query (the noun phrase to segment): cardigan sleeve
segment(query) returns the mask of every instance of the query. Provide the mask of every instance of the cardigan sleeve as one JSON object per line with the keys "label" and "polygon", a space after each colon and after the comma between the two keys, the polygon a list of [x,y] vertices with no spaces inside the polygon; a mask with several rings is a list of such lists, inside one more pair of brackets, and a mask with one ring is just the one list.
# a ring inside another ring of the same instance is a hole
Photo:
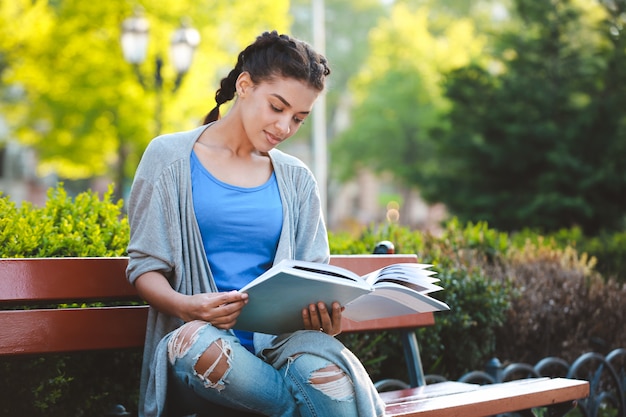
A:
{"label": "cardigan sleeve", "polygon": [[137,278],[148,271],[160,271],[171,281],[176,262],[175,255],[180,252],[180,218],[177,200],[172,194],[177,188],[174,175],[169,175],[172,168],[159,163],[159,157],[164,151],[157,141],[153,141],[144,154],[138,167],[128,201],[128,217],[131,231],[128,249],[129,263],[127,270],[127,276],[130,282],[134,283]]}

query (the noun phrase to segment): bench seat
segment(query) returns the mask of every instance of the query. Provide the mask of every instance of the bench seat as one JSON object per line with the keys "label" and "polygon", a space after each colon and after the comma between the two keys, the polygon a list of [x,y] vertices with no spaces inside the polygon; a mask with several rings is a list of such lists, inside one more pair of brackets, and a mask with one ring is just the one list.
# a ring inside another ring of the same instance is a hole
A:
{"label": "bench seat", "polygon": [[589,393],[589,383],[585,381],[562,378],[534,378],[506,382],[490,385],[480,385],[449,381],[425,386],[396,391],[380,393],[387,406],[387,414],[391,416],[452,417],[481,417],[548,406],[560,407],[562,411],[557,414],[562,415],[563,411],[571,409],[575,404],[575,400],[587,397]]}

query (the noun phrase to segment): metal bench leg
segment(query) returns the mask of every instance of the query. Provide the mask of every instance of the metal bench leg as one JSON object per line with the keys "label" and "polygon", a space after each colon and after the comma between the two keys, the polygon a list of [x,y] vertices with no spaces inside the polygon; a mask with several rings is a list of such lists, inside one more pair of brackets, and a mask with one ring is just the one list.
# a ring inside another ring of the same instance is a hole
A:
{"label": "metal bench leg", "polygon": [[426,384],[420,356],[419,348],[415,332],[414,330],[401,331],[401,335],[407,367],[409,375],[409,382],[411,387],[425,386]]}

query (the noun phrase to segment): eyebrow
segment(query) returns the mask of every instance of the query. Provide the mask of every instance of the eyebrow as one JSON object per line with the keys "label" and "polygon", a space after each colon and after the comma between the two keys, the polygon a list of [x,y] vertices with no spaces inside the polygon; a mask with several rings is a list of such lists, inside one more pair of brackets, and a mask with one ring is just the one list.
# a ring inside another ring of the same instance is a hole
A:
{"label": "eyebrow", "polygon": [[[292,107],[290,103],[284,98],[280,95],[275,93],[270,94],[270,95],[278,99],[286,106],[290,108]],[[310,114],[310,111],[301,111],[297,113],[300,114]]]}

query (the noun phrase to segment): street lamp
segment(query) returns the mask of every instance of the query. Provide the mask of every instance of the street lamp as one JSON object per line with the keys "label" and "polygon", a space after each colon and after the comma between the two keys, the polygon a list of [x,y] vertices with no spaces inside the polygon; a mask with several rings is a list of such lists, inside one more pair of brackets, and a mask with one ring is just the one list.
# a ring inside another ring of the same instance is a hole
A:
{"label": "street lamp", "polygon": [[[142,9],[136,9],[134,15],[124,20],[122,24],[121,45],[124,59],[133,66],[139,81],[143,87],[148,88],[139,67],[146,59],[149,40],[149,22],[143,15]],[[189,25],[189,19],[182,18],[180,27],[173,34],[171,38],[170,55],[176,74],[173,91],[177,90],[180,86],[184,76],[188,71],[192,63],[194,52],[200,41],[200,33]],[[159,91],[162,87],[162,79],[161,70],[164,62],[161,57],[157,55],[155,64],[154,87]]]}
{"label": "street lamp", "polygon": [[[162,126],[163,96],[162,98],[163,82],[162,72],[163,60],[160,55],[156,55],[154,77],[152,86],[148,86],[139,66],[146,60],[149,40],[149,22],[144,16],[143,9],[137,8],[132,16],[122,21],[120,42],[124,59],[133,66],[137,79],[146,92],[152,87],[156,94],[155,113],[155,137],[161,133]],[[180,86],[185,75],[191,66],[195,50],[200,42],[200,33],[189,25],[189,19],[183,18],[179,27],[172,33],[170,47],[170,56],[176,75],[171,93],[176,92]],[[127,157],[129,153],[128,144],[120,137],[118,161],[118,196],[121,196],[125,175],[124,169]]]}

